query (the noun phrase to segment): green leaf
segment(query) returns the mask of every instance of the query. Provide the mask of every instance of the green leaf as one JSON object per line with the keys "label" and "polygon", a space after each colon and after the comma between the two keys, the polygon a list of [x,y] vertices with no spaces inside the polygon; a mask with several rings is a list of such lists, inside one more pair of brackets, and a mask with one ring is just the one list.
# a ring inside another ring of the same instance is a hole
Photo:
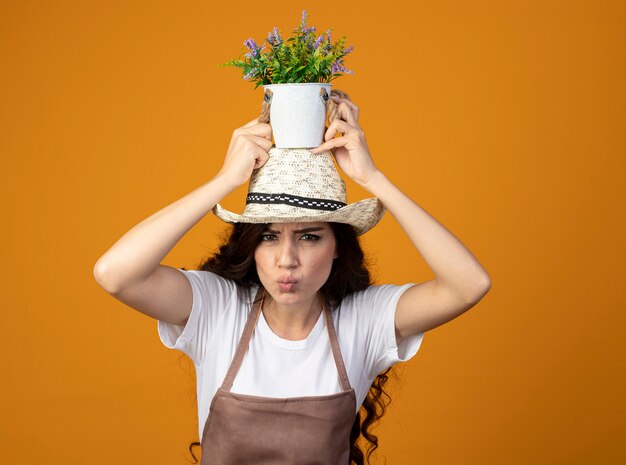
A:
{"label": "green leaf", "polygon": [[333,43],[324,42],[324,46],[314,50],[309,49],[309,41],[316,34],[305,33],[297,27],[292,30],[292,37],[282,38],[281,44],[271,45],[257,56],[240,59],[247,48],[241,48],[240,58],[217,65],[221,67],[233,66],[241,68],[245,75],[253,69],[258,70],[252,80],[257,86],[272,83],[328,82],[343,74],[334,75],[330,65],[336,61],[343,63],[346,35],[342,36]]}

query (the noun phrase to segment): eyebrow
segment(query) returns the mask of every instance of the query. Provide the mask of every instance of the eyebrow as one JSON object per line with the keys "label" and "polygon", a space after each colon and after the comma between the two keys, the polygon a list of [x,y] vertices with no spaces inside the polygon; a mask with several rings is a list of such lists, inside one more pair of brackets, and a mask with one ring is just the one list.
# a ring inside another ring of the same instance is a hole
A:
{"label": "eyebrow", "polygon": [[[309,227],[311,228],[306,228],[298,230],[295,230],[292,232],[297,233],[305,233],[323,230],[326,229],[323,227]],[[269,232],[273,234],[280,234],[280,232],[278,231],[273,230],[269,228],[265,228],[265,232]]]}

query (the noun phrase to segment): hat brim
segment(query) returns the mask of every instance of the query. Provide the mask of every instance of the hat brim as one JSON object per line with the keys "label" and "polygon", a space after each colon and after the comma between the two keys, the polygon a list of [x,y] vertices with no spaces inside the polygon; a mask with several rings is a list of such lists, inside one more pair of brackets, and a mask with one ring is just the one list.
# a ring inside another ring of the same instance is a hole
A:
{"label": "hat brim", "polygon": [[378,198],[370,198],[347,205],[334,211],[320,212],[290,205],[271,205],[263,214],[243,215],[234,213],[225,209],[218,203],[211,211],[222,220],[229,223],[282,223],[305,222],[335,222],[351,224],[359,236],[373,228],[382,218],[387,209]]}

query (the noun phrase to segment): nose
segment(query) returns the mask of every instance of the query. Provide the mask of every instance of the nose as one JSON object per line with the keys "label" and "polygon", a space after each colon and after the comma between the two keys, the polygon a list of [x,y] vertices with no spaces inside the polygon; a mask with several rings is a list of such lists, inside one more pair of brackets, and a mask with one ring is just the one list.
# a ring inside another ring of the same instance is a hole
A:
{"label": "nose", "polygon": [[283,240],[279,246],[278,250],[277,263],[279,267],[292,268],[298,265],[299,261],[298,256],[297,246],[293,240]]}

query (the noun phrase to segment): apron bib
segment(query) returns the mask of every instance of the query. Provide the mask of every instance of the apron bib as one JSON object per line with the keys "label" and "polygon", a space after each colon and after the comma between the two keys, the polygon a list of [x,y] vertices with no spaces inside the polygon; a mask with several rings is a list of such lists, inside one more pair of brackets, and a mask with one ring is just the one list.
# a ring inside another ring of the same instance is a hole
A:
{"label": "apron bib", "polygon": [[264,290],[259,287],[233,360],[223,381],[212,400],[203,433],[201,465],[349,465],[350,443],[350,433],[356,417],[356,394],[349,381],[339,346],[331,312],[325,303],[322,307],[333,355],[340,377],[342,392],[329,395],[280,398],[265,397],[231,392],[232,384],[241,365],[259,316],[264,298]]}

